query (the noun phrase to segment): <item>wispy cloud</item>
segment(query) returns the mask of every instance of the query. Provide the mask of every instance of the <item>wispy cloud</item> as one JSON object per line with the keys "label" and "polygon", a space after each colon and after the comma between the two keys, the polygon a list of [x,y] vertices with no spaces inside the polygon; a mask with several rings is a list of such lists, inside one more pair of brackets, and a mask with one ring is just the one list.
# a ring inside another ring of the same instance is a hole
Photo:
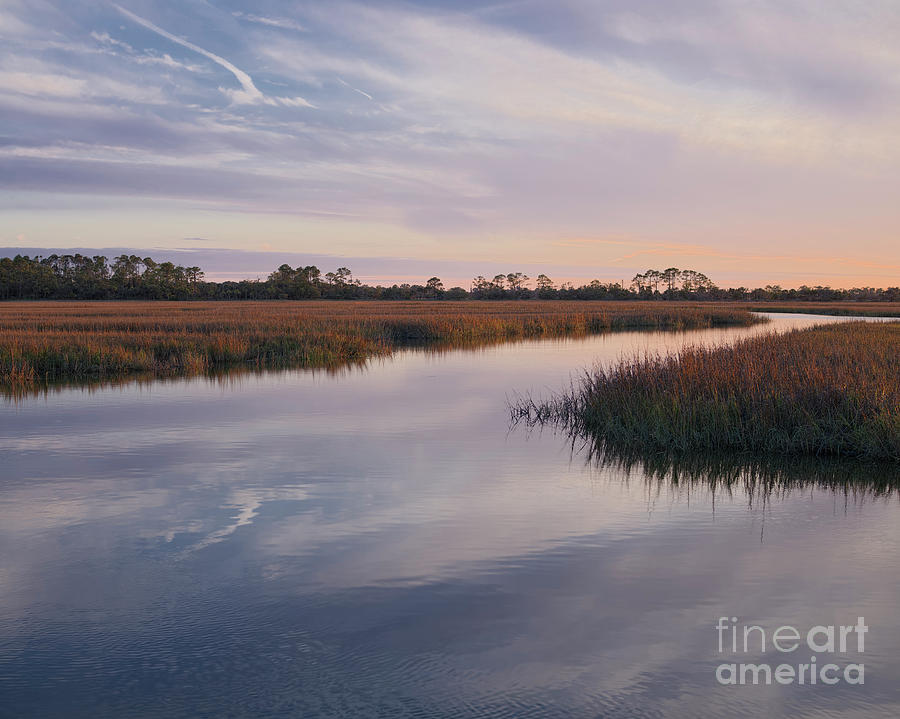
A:
{"label": "wispy cloud", "polygon": [[[95,40],[102,49],[101,52],[106,52],[117,57],[122,57],[141,65],[156,65],[173,69],[181,69],[196,73],[201,70],[200,66],[179,62],[166,53],[139,53],[128,43],[111,36],[108,32],[91,31],[90,37]],[[68,44],[63,49],[75,51],[89,51],[89,48]]]}
{"label": "wispy cloud", "polygon": [[26,96],[62,99],[93,98],[112,98],[141,103],[163,103],[164,97],[156,88],[136,85],[93,73],[82,73],[78,76],[64,74],[55,67],[37,63],[29,64],[29,71],[7,71],[0,68],[0,93],[8,92]]}
{"label": "wispy cloud", "polygon": [[100,44],[112,46],[123,49],[132,54],[135,50],[127,43],[112,37],[109,33],[105,32],[91,31],[90,36]]}
{"label": "wispy cloud", "polygon": [[304,26],[294,20],[283,18],[276,18],[257,15],[240,11],[236,11],[231,14],[237,18],[245,21],[266,26],[303,32],[309,31]]}

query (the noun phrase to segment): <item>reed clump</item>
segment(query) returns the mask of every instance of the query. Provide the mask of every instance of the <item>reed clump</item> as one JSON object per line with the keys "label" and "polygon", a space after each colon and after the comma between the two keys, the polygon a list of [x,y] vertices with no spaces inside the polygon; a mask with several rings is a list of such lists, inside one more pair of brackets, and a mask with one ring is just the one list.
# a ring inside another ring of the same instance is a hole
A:
{"label": "reed clump", "polygon": [[782,454],[830,455],[900,462],[900,324],[851,322],[753,337],[719,348],[691,347],[671,356],[642,356],[588,372],[568,393],[540,402],[525,399],[512,408],[514,418],[538,424],[549,423],[565,426],[576,435],[601,439],[604,443],[656,451],[728,451]]}
{"label": "reed clump", "polygon": [[0,384],[13,387],[60,381],[93,380],[151,373],[158,376],[204,373],[230,367],[329,367],[358,362],[408,346],[456,347],[540,337],[577,336],[619,329],[685,329],[732,325],[749,325],[758,320],[746,310],[706,305],[611,302],[263,302],[21,302],[0,304]]}

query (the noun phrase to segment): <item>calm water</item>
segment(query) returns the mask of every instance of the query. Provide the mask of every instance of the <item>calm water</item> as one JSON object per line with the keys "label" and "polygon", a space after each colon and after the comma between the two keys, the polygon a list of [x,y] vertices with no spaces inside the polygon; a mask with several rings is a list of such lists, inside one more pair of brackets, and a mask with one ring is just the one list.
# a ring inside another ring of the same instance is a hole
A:
{"label": "calm water", "polygon": [[[528,343],[434,355],[414,351],[335,375],[299,371],[241,376],[230,381],[186,380],[85,391],[73,388],[0,406],[0,717],[563,717],[728,717],[732,716],[893,717],[900,715],[900,627],[895,617],[900,600],[900,507],[896,497],[830,490],[813,482],[767,496],[698,483],[648,481],[641,471],[591,465],[561,436],[509,428],[506,401],[517,393],[562,389],[580,368],[638,350],[668,351],[687,341],[715,343],[760,329],[670,333],[623,333],[577,341]],[[864,654],[849,650],[819,661],[865,662],[865,685],[721,686],[714,673],[722,661],[809,662],[810,652],[718,654],[715,624],[721,615],[765,627],[852,624],[862,615],[869,627]],[[812,324],[822,318],[779,315],[775,326]],[[891,470],[864,468],[875,477]]]}

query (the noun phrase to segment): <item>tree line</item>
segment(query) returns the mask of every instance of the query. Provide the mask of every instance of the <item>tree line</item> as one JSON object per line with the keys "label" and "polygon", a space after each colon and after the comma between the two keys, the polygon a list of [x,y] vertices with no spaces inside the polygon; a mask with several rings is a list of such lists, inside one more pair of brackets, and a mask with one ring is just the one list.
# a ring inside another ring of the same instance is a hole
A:
{"label": "tree line", "polygon": [[675,268],[637,273],[628,286],[618,282],[606,283],[596,280],[577,287],[568,282],[557,284],[545,274],[540,274],[533,280],[522,272],[474,277],[469,288],[457,287],[445,288],[439,277],[432,277],[423,284],[366,285],[354,276],[349,268],[343,267],[324,273],[314,265],[293,267],[284,263],[263,280],[206,282],[202,269],[123,254],[110,261],[105,256],[61,255],[54,254],[47,257],[18,256],[0,259],[0,300],[29,299],[204,299],[208,300],[267,299],[348,299],[399,300],[430,299],[458,300],[473,299],[507,300],[512,299],[628,300],[643,299],[684,300],[900,301],[900,287],[837,289],[822,286],[787,289],[774,285],[753,289],[743,287],[722,289],[700,272]]}

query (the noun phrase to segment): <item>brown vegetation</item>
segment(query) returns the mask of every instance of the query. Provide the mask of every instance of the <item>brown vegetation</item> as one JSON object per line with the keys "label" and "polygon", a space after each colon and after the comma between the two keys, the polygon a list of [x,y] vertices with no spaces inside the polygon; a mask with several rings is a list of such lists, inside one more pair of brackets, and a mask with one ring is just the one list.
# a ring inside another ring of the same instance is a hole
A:
{"label": "brown vegetation", "polygon": [[584,439],[645,450],[683,452],[708,450],[847,456],[900,462],[900,323],[849,322],[752,337],[721,348],[690,347],[675,355],[637,358],[591,372],[570,393],[539,404],[528,399],[512,409],[515,417],[538,424],[547,422],[563,426]]}
{"label": "brown vegetation", "polygon": [[745,310],[694,304],[623,302],[304,302],[21,302],[0,304],[0,384],[17,387],[62,380],[87,380],[151,373],[155,375],[194,374],[235,366],[270,367],[329,367],[386,354],[404,346],[462,346],[527,338],[574,336],[625,328],[678,329],[751,324],[757,320]]}
{"label": "brown vegetation", "polygon": [[896,302],[864,302],[850,301],[828,302],[792,302],[774,301],[770,302],[737,303],[733,306],[739,307],[753,311],[831,315],[842,316],[888,317],[900,317],[900,305]]}

